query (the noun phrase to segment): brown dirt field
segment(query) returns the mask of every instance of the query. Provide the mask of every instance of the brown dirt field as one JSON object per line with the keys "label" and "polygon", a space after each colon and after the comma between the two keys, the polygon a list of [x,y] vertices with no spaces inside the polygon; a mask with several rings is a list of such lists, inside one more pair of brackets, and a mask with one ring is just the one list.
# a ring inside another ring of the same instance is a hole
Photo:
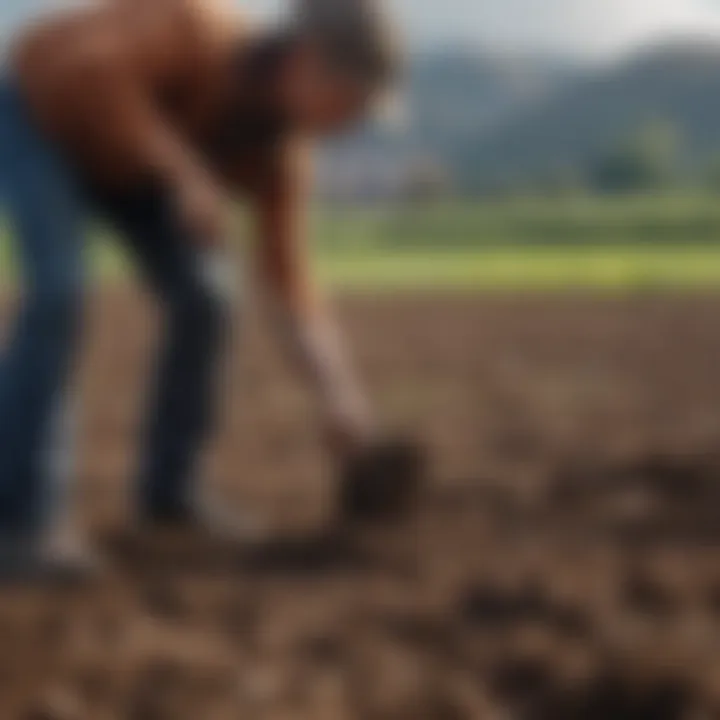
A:
{"label": "brown dirt field", "polygon": [[7,720],[685,720],[720,718],[720,298],[633,297],[629,298],[440,296],[356,297],[342,302],[342,314],[383,416],[391,426],[412,427],[431,448],[432,483],[418,516],[404,526],[349,535],[330,532],[333,478],[319,450],[310,407],[250,318],[224,398],[228,417],[207,470],[213,487],[236,506],[267,514],[275,529],[271,542],[245,551],[187,538],[135,538],[127,500],[143,375],[153,324],[145,304],[126,291],[105,291],[95,304],[81,384],[86,406],[78,512],[100,538],[113,570],[95,587],[54,594],[19,589],[0,596],[0,719]]}

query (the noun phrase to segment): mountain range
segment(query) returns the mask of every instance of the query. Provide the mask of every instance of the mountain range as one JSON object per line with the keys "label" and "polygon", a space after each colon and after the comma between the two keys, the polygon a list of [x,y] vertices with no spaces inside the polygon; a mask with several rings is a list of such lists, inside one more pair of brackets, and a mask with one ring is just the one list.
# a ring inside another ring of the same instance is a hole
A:
{"label": "mountain range", "polygon": [[[680,140],[680,161],[684,167],[698,167],[712,157],[720,157],[720,43],[683,41],[666,43],[646,49],[612,66],[597,68],[539,57],[526,56],[506,57],[488,56],[464,50],[447,50],[415,59],[409,74],[407,100],[409,120],[403,132],[382,140],[383,153],[427,154],[444,166],[463,185],[475,187],[547,178],[562,170],[583,169],[649,124],[661,121],[672,126]],[[369,141],[366,134],[363,147],[379,146],[379,138]]]}

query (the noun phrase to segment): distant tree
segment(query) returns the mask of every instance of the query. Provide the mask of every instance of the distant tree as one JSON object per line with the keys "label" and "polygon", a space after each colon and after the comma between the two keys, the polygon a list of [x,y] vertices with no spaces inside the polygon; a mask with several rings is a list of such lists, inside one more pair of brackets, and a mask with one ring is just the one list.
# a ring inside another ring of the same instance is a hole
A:
{"label": "distant tree", "polygon": [[659,189],[668,186],[678,177],[682,143],[678,130],[672,123],[665,121],[656,121],[643,126],[640,130],[599,158],[590,169],[590,176],[593,186],[599,190],[607,192],[624,192]]}
{"label": "distant tree", "polygon": [[704,179],[704,184],[710,189],[714,191],[720,191],[720,154],[715,154],[715,156],[710,159],[706,166],[703,179]]}

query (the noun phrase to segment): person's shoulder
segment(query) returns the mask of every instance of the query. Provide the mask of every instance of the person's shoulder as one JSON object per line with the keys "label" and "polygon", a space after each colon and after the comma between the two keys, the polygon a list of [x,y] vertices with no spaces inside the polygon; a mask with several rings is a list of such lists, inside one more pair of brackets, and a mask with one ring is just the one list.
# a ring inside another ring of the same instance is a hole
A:
{"label": "person's shoulder", "polygon": [[230,0],[172,0],[182,5],[182,11],[187,14],[189,19],[203,29],[219,36],[241,37],[249,33],[251,24],[248,15]]}

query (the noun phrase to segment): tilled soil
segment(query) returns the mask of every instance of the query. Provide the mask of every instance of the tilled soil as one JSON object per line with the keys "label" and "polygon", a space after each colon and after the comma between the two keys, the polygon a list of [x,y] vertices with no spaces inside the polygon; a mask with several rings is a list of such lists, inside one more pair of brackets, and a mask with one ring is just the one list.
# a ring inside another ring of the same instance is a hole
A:
{"label": "tilled soil", "polygon": [[250,313],[224,389],[225,422],[208,461],[208,486],[230,507],[269,519],[271,534],[263,544],[242,548],[203,538],[150,536],[133,526],[130,501],[134,446],[154,328],[153,311],[134,291],[106,290],[94,302],[80,382],[84,403],[78,514],[108,558],[108,574],[94,587],[64,591],[4,590],[0,596],[0,719],[7,720],[685,720],[720,718],[720,298],[627,297],[357,296],[340,304],[361,367],[389,427],[416,432],[430,448],[431,484],[416,516],[401,526],[349,531],[333,523],[333,468],[323,458],[311,406]]}

